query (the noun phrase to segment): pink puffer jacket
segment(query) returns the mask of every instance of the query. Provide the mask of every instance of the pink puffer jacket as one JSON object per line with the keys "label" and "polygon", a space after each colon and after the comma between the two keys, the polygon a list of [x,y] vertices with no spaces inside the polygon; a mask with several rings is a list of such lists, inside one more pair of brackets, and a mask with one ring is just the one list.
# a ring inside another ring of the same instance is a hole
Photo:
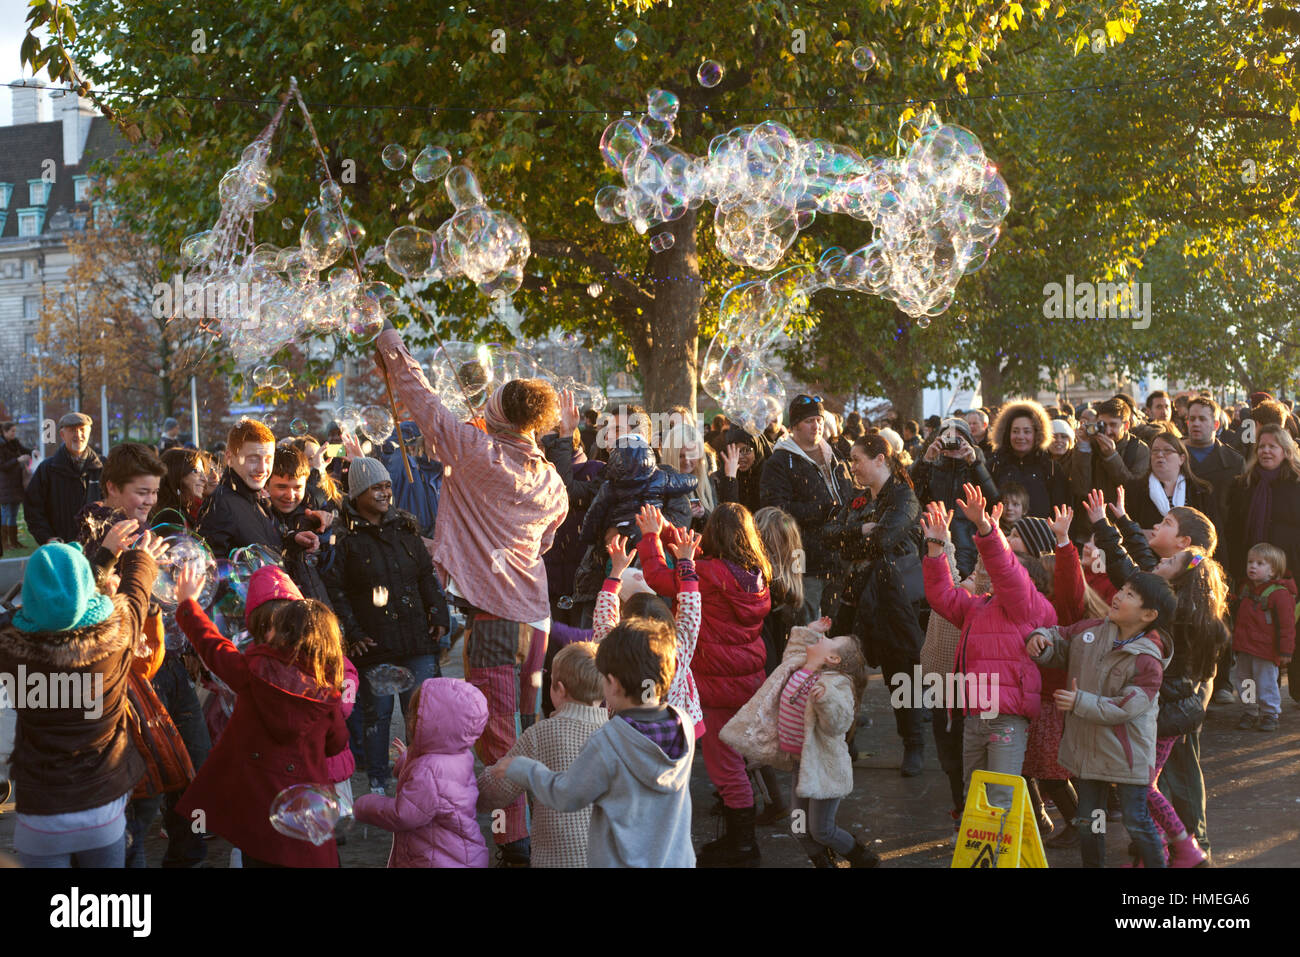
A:
{"label": "pink puffer jacket", "polygon": [[489,866],[488,852],[476,818],[477,788],[472,747],[485,728],[488,716],[487,701],[476,687],[460,679],[432,678],[421,685],[415,733],[404,758],[399,759],[396,796],[365,795],[355,800],[354,811],[357,821],[377,826],[394,833],[388,867],[460,868]]}
{"label": "pink puffer jacket", "polygon": [[[993,676],[997,676],[997,713],[1037,718],[1040,708],[1041,677],[1038,667],[1025,650],[1025,640],[1035,628],[1055,625],[1058,617],[1052,605],[1036,588],[1010,548],[1001,531],[994,527],[990,534],[975,536],[976,545],[992,582],[992,593],[975,596],[954,585],[949,564],[945,557],[927,557],[923,564],[926,598],[933,611],[962,629],[953,670],[958,673],[981,676],[991,689]],[[971,702],[964,708],[967,714],[981,711]]]}
{"label": "pink puffer jacket", "polygon": [[[326,765],[329,782],[336,783],[349,780],[355,771],[355,757],[350,746],[338,754],[326,758]],[[344,657],[345,675],[340,705],[345,721],[349,718],[354,708],[359,688],[359,678],[357,670],[349,658]]]}

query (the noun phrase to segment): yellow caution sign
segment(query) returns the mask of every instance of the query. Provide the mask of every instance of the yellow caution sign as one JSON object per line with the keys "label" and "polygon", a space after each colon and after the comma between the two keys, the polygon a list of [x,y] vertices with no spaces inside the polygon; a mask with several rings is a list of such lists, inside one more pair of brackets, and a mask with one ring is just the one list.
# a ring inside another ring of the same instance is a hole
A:
{"label": "yellow caution sign", "polygon": [[[979,770],[973,773],[952,861],[951,868],[1048,867],[1024,777]],[[989,784],[1006,786],[1012,790],[1010,809],[990,804],[986,791]]]}

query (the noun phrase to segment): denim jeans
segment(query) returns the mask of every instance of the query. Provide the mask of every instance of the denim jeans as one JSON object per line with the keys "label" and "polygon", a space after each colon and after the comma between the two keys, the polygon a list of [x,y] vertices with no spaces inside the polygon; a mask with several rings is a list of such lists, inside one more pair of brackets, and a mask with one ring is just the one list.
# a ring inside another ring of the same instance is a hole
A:
{"label": "denim jeans", "polygon": [[[965,715],[963,730],[963,773],[967,790],[974,770],[987,770],[1003,774],[1020,775],[1027,746],[1029,719],[1018,715],[1003,715],[990,719],[980,718],[977,713]],[[1012,795],[1011,789],[1003,785],[989,785],[986,790],[989,803],[1004,808],[1010,807]]]}
{"label": "denim jeans", "polygon": [[0,504],[0,525],[9,526],[17,526],[20,503],[15,503],[11,504]]}
{"label": "denim jeans", "polygon": [[98,848],[69,853],[48,855],[33,855],[18,851],[19,862],[26,868],[122,868],[124,864],[126,833],[112,843]]}
{"label": "denim jeans", "polygon": [[[1081,779],[1075,781],[1079,802],[1077,815],[1074,822],[1080,834],[1083,867],[1103,867],[1105,862],[1105,838],[1107,797],[1111,782]],[[1147,807],[1147,786],[1135,784],[1116,784],[1124,825],[1132,842],[1136,845],[1146,868],[1165,868],[1163,844]]]}
{"label": "denim jeans", "polygon": [[[162,666],[151,683],[181,736],[197,774],[211,750],[211,742],[206,722],[180,652],[168,650]],[[168,837],[168,845],[162,864],[163,868],[196,866],[206,858],[207,850],[201,834],[195,833],[190,820],[176,814],[174,809],[185,791],[174,791],[162,796],[163,818]],[[144,833],[150,822],[145,821],[140,832]]]}
{"label": "denim jeans", "polygon": [[799,797],[797,791],[799,769],[796,763],[791,784],[791,801],[796,812],[802,812],[803,828],[796,827],[797,818],[792,818],[792,831],[810,856],[815,856],[824,848],[829,848],[842,855],[848,855],[854,848],[856,843],[852,834],[839,826],[836,821],[837,811],[842,799],[811,799]]}
{"label": "denim jeans", "polygon": [[127,807],[125,865],[129,869],[142,869],[148,866],[143,844],[150,825],[157,815],[163,803],[163,794],[130,801]]}
{"label": "denim jeans", "polygon": [[[1235,683],[1244,698],[1251,697],[1252,701],[1244,702],[1244,713],[1253,716],[1263,715],[1276,718],[1280,715],[1281,699],[1279,684],[1279,667],[1270,660],[1237,650],[1234,673]],[[1253,690],[1253,695],[1246,694],[1247,690]],[[1253,682],[1253,686],[1247,685],[1247,681]]]}
{"label": "denim jeans", "polygon": [[[375,695],[367,678],[368,668],[362,670],[358,700],[359,707],[354,712],[361,711],[364,716],[364,735],[365,763],[371,784],[381,783],[386,786],[389,780],[388,744],[393,712],[393,695]],[[425,679],[441,677],[438,655],[426,654],[401,657],[387,662],[410,670],[415,678],[412,688],[399,694],[403,716],[408,714],[411,694]]]}

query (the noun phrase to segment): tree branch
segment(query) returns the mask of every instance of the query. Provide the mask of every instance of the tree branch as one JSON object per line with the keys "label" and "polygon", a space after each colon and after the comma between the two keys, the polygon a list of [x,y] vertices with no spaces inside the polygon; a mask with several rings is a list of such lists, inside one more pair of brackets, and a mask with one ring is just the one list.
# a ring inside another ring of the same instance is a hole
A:
{"label": "tree branch", "polygon": [[614,290],[634,305],[647,310],[654,304],[654,296],[626,277],[618,274],[617,264],[607,256],[587,249],[569,240],[551,239],[533,240],[531,245],[534,253],[542,257],[566,259],[604,274],[602,281],[607,281]]}

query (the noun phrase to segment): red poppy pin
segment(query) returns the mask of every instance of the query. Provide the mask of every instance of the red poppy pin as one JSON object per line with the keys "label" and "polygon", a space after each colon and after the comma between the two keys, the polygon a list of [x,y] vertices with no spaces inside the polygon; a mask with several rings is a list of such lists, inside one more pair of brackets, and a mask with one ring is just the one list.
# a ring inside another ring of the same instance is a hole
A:
{"label": "red poppy pin", "polygon": [[867,504],[868,500],[864,495],[856,498],[850,503],[851,509],[856,510],[862,508]]}

